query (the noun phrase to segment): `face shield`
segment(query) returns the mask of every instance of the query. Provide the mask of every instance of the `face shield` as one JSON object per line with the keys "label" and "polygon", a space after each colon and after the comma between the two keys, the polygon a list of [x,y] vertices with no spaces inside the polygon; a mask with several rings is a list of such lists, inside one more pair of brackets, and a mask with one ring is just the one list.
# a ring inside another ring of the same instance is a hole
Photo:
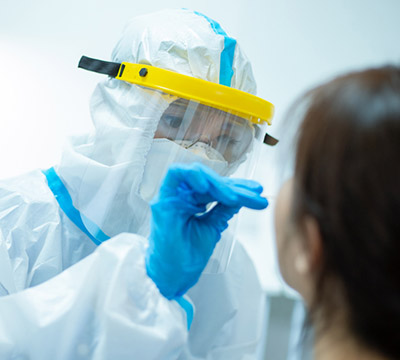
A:
{"label": "face shield", "polygon": [[[110,116],[100,119],[105,130],[98,131],[97,138],[92,141],[90,159],[101,163],[96,174],[92,171],[84,171],[82,184],[93,184],[94,179],[102,179],[99,186],[81,186],[77,205],[83,215],[83,220],[88,219],[88,230],[92,223],[109,237],[124,231],[138,233],[146,236],[146,230],[140,231],[146,221],[144,213],[148,212],[148,203],[157,193],[162,180],[172,163],[182,163],[201,162],[223,176],[251,177],[259,151],[266,138],[271,145],[271,137],[265,137],[266,127],[270,123],[273,113],[273,105],[258,97],[229,87],[155,67],[141,64],[106,62],[83,57],[78,67],[108,75],[120,81],[115,87],[125,89],[117,97],[111,111],[119,113],[119,124],[111,124]],[[224,271],[229,261],[233,243],[233,236],[223,236],[215,250],[207,270],[214,273]],[[115,138],[113,143],[105,150],[105,143],[110,142],[110,136]],[[127,102],[121,111],[117,105],[122,101]],[[104,88],[102,91],[116,91]],[[236,224],[230,223],[231,230]],[[99,187],[102,191],[92,190]],[[108,167],[105,171],[104,161]]]}

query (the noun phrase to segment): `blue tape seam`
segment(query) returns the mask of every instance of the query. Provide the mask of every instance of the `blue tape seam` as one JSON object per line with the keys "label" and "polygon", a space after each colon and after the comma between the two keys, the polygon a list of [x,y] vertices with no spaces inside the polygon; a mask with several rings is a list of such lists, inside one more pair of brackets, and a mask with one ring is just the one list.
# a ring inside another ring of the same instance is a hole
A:
{"label": "blue tape seam", "polygon": [[[72,199],[65,186],[55,171],[54,167],[52,167],[47,170],[42,171],[46,178],[50,189],[55,197],[60,207],[71,221],[83,232],[97,245],[101,244],[104,240],[105,241],[111,238],[103,233],[101,229],[94,223],[89,219],[80,213],[73,205]],[[84,224],[82,219],[85,219],[86,224],[90,225],[90,228],[94,230],[95,235],[92,235],[88,230]]]}
{"label": "blue tape seam", "polygon": [[193,320],[194,312],[192,304],[186,299],[182,296],[181,296],[174,299],[183,309],[186,313],[187,323],[187,327],[189,331]]}
{"label": "blue tape seam", "polygon": [[231,87],[231,81],[233,74],[233,64],[234,54],[236,46],[236,40],[228,36],[225,31],[221,28],[220,24],[207,16],[196,11],[193,12],[197,15],[204,17],[210,24],[213,30],[216,34],[224,36],[224,48],[221,53],[220,62],[220,71],[219,84]]}

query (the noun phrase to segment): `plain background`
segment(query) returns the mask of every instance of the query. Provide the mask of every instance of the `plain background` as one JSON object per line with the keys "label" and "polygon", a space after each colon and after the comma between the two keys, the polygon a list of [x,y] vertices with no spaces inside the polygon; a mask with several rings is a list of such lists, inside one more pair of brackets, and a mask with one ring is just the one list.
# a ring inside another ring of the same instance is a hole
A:
{"label": "plain background", "polygon": [[[334,1],[312,0],[279,0],[238,0],[166,1],[156,0],[138,1],[116,0],[110,1],[0,0],[0,178],[10,177],[37,168],[46,168],[58,162],[63,144],[68,134],[86,132],[91,126],[88,102],[95,84],[102,80],[101,76],[76,69],[81,54],[103,59],[109,59],[112,49],[128,19],[137,15],[166,8],[187,8],[199,11],[216,20],[229,35],[236,38],[252,62],[259,95],[275,104],[276,114],[270,132],[282,139],[291,130],[282,125],[283,115],[292,101],[304,91],[343,72],[390,63],[400,64],[400,0],[338,0]],[[273,238],[272,216],[275,200],[282,177],[277,176],[280,168],[291,160],[276,156],[277,148],[264,147],[254,177],[263,184],[271,205],[265,212],[244,212],[239,233],[255,263],[265,290],[276,293],[286,292],[278,275]]]}

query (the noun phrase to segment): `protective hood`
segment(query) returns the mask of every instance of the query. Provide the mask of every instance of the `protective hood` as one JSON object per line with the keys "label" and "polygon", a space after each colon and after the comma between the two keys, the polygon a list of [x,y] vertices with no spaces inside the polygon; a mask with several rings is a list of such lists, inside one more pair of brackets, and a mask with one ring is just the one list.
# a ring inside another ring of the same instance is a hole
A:
{"label": "protective hood", "polygon": [[[84,217],[88,218],[110,237],[123,232],[131,232],[146,236],[149,230],[148,225],[149,210],[148,203],[141,197],[140,188],[145,171],[147,156],[151,148],[156,129],[163,113],[176,97],[110,78],[98,84],[93,94],[90,105],[94,131],[89,135],[73,137],[63,153],[62,160],[56,170],[71,196],[74,205]],[[227,36],[218,23],[201,14],[187,10],[165,10],[133,18],[126,27],[112,54],[112,61],[146,64],[228,86],[254,94],[256,87],[250,64],[235,40]]]}

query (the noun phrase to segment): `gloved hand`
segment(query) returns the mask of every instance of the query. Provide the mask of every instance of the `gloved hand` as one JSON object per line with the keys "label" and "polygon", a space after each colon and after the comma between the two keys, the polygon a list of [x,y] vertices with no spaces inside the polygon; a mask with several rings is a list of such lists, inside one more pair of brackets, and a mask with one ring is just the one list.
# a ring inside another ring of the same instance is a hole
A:
{"label": "gloved hand", "polygon": [[[152,217],[150,238],[146,256],[146,264],[147,272],[165,297],[171,299],[182,295],[197,282],[223,232],[228,227],[228,222],[239,209],[243,206],[254,209],[263,209],[267,207],[268,201],[260,195],[263,187],[255,181],[222,177],[202,164],[176,165],[171,166],[161,186],[158,197],[151,204]],[[206,211],[207,204],[214,202],[218,203],[210,211]]]}

